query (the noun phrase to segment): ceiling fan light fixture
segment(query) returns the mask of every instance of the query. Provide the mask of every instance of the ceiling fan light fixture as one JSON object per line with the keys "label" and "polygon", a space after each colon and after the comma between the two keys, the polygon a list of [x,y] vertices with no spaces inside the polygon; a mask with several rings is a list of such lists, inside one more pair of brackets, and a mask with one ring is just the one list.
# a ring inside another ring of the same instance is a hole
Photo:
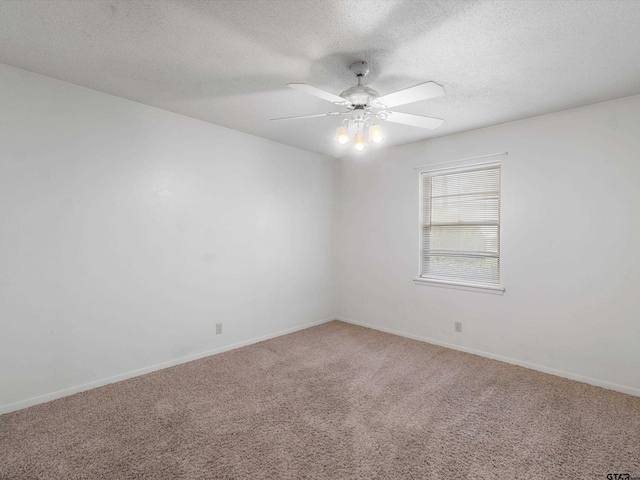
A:
{"label": "ceiling fan light fixture", "polygon": [[385,121],[427,129],[437,128],[443,124],[442,119],[398,112],[389,109],[399,106],[446,95],[443,86],[430,81],[381,96],[376,90],[362,84],[362,80],[369,72],[369,63],[362,61],[351,64],[350,69],[357,79],[357,85],[349,88],[338,95],[304,83],[288,83],[288,87],[307,93],[340,107],[340,111],[333,111],[325,113],[270,119],[284,121],[309,118],[332,116],[347,116],[336,130],[335,140],[341,145],[347,145],[351,140],[349,132],[355,133],[354,138],[354,147],[356,151],[361,152],[371,144],[381,144],[385,139],[381,126],[377,124],[377,120]]}
{"label": "ceiling fan light fixture", "polygon": [[377,144],[381,143],[383,139],[382,129],[380,125],[376,124],[374,124],[369,126],[368,132],[369,136],[369,140]]}
{"label": "ceiling fan light fixture", "polygon": [[336,138],[337,142],[341,145],[346,145],[349,141],[349,133],[347,127],[343,125],[342,125],[337,128],[336,133]]}
{"label": "ceiling fan light fixture", "polygon": [[365,139],[363,134],[359,132],[360,133],[356,133],[354,140],[354,146],[355,150],[360,152],[364,150],[366,146]]}

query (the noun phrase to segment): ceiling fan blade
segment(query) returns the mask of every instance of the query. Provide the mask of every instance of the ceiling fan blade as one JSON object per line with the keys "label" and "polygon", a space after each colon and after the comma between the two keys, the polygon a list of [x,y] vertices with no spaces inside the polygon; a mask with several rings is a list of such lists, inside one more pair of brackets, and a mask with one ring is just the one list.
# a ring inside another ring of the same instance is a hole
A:
{"label": "ceiling fan blade", "polygon": [[377,98],[377,101],[381,103],[387,108],[392,108],[396,106],[402,105],[441,96],[445,95],[445,92],[442,86],[434,82],[427,82],[389,94]]}
{"label": "ceiling fan blade", "polygon": [[309,118],[326,116],[330,116],[341,115],[350,112],[329,112],[327,113],[318,114],[306,115],[299,116],[283,117],[270,119],[270,121],[291,120]]}
{"label": "ceiling fan blade", "polygon": [[389,112],[383,119],[387,121],[402,124],[428,129],[433,129],[437,128],[443,124],[444,120],[436,118],[398,112]]}
{"label": "ceiling fan blade", "polygon": [[308,93],[324,100],[334,103],[338,103],[338,104],[348,102],[343,98],[339,96],[310,85],[299,83],[291,83],[287,85],[288,87]]}

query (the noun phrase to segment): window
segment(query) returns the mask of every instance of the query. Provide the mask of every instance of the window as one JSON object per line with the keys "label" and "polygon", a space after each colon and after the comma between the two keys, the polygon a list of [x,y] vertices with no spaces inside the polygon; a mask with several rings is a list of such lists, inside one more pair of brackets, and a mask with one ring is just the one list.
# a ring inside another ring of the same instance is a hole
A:
{"label": "window", "polygon": [[421,203],[420,248],[419,282],[425,282],[498,291],[504,290],[500,285],[500,194],[501,172],[500,164],[493,163],[481,166],[424,172],[420,174]]}

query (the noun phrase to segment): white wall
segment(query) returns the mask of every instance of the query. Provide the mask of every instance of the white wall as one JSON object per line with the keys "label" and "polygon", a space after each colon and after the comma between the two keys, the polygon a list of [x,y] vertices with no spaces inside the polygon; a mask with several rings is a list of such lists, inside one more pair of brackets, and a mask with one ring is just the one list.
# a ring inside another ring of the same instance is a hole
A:
{"label": "white wall", "polygon": [[[0,65],[0,413],[125,377],[200,354],[334,317],[333,220],[335,192],[335,160],[115,97]],[[224,322],[223,335],[215,336],[216,322]]]}
{"label": "white wall", "polygon": [[[506,360],[640,395],[640,221],[640,96],[377,152],[373,151],[338,162],[328,158],[90,90],[0,65],[0,413],[122,378],[334,317],[336,308],[341,318]],[[506,293],[500,296],[414,285],[417,241],[417,174],[412,165],[441,162],[508,150],[503,166],[502,272]],[[338,245],[338,273],[334,272],[334,239]],[[452,331],[455,319],[463,322],[463,334]],[[214,335],[216,322],[224,322],[224,335]],[[334,231],[334,208],[338,205],[338,230]]]}
{"label": "white wall", "polygon": [[[640,395],[640,95],[620,100],[381,151],[346,159],[339,166],[338,289],[337,312],[344,319],[498,358],[626,392]],[[418,180],[414,165],[444,162],[508,150],[508,157],[503,160],[502,275],[506,293],[501,296],[413,284],[417,259]],[[454,321],[463,321],[463,334],[454,334]]]}

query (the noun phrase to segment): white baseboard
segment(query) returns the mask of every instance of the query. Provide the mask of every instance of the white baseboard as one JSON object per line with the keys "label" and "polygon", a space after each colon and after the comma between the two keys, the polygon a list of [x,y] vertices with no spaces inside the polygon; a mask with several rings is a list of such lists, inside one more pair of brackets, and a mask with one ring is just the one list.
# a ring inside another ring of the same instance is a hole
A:
{"label": "white baseboard", "polygon": [[602,380],[584,376],[570,372],[547,367],[515,359],[494,354],[441,341],[392,329],[354,320],[344,317],[337,316],[336,320],[400,336],[417,340],[436,345],[492,359],[546,373],[557,376],[624,393],[640,397],[640,389],[617,384]]}
{"label": "white baseboard", "polygon": [[135,377],[170,367],[242,347],[305,329],[335,320],[337,318],[333,316],[317,321],[308,323],[262,336],[254,338],[206,351],[135,370],[95,381],[30,398],[9,404],[0,406],[0,415],[26,408],[88,390]]}

